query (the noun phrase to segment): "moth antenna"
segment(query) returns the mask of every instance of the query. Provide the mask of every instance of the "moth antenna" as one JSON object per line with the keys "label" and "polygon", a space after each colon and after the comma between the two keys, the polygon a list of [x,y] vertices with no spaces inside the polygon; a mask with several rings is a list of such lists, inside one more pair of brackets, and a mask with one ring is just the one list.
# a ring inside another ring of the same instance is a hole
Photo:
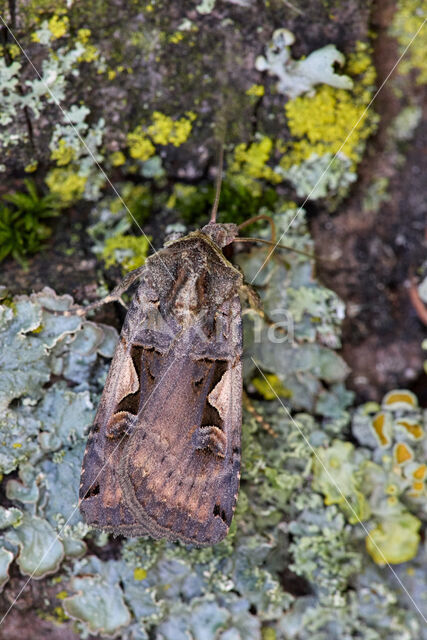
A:
{"label": "moth antenna", "polygon": [[245,392],[243,392],[242,399],[245,407],[248,411],[254,418],[257,423],[271,436],[276,438],[278,435],[268,422],[266,422],[262,416],[255,408],[252,402]]}
{"label": "moth antenna", "polygon": [[269,216],[265,214],[260,214],[250,218],[239,225],[238,224],[238,229],[240,230],[247,226],[256,222],[261,219],[266,220],[269,222],[271,229],[271,242],[276,244],[276,226],[273,219]]}
{"label": "moth antenna", "polygon": [[[231,242],[238,242],[257,243],[257,242],[278,248],[284,249],[306,257],[312,260],[316,260],[316,256],[307,252],[285,245],[277,243],[267,240],[259,238],[241,237],[237,237]],[[270,258],[273,253],[272,251],[269,257]]]}
{"label": "moth antenna", "polygon": [[218,162],[217,167],[217,173],[215,191],[215,199],[212,208],[210,219],[210,223],[215,223],[217,214],[220,197],[221,188],[222,184],[223,168],[224,144],[223,140],[220,145]]}

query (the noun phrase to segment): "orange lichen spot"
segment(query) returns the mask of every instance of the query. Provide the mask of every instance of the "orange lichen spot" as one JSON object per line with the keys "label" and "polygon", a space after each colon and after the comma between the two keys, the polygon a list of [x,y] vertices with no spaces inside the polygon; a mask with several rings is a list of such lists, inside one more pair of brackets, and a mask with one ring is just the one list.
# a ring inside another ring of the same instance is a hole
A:
{"label": "orange lichen spot", "polygon": [[389,446],[390,442],[390,428],[388,417],[384,412],[380,412],[372,419],[372,424],[373,428],[381,446],[385,447]]}
{"label": "orange lichen spot", "polygon": [[427,464],[423,464],[413,471],[413,475],[414,479],[418,480],[422,480],[426,477],[427,471]]}
{"label": "orange lichen spot", "polygon": [[393,390],[386,394],[383,399],[383,406],[392,409],[413,409],[418,406],[418,402],[416,396],[411,392],[407,390]]}
{"label": "orange lichen spot", "polygon": [[396,422],[396,426],[401,427],[407,431],[414,439],[421,439],[424,435],[424,430],[417,421],[409,419],[401,419]]}
{"label": "orange lichen spot", "polygon": [[412,489],[417,493],[422,491],[424,487],[424,483],[422,482],[417,481],[412,484]]}
{"label": "orange lichen spot", "polygon": [[396,443],[394,450],[394,454],[396,462],[400,465],[404,464],[409,461],[413,459],[413,454],[409,446],[404,443]]}

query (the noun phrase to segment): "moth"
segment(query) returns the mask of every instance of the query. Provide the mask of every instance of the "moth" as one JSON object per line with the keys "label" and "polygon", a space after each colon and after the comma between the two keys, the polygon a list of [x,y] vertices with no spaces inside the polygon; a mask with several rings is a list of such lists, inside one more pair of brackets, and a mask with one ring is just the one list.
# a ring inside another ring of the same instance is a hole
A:
{"label": "moth", "polygon": [[238,226],[211,222],[200,230],[175,240],[150,257],[135,276],[141,280],[128,311],[114,355],[96,416],[88,438],[81,474],[80,509],[87,523],[99,528],[128,536],[151,536],[201,545],[214,544],[225,537],[229,529],[236,503],[240,477],[242,374],[242,322],[239,292],[243,285],[242,273],[224,256],[223,249],[238,236]]}
{"label": "moth", "polygon": [[116,299],[138,277],[140,282],[129,308],[113,358],[98,409],[88,439],[83,461],[79,497],[80,509],[87,523],[101,529],[128,536],[149,536],[156,539],[166,538],[200,546],[216,544],[227,535],[235,509],[239,486],[241,457],[242,353],[242,315],[239,294],[245,287],[242,274],[224,255],[223,249],[237,239],[239,228],[233,223],[222,224],[215,222],[215,210],[208,225],[171,242],[147,259],[143,267],[129,274],[124,281],[105,301]]}

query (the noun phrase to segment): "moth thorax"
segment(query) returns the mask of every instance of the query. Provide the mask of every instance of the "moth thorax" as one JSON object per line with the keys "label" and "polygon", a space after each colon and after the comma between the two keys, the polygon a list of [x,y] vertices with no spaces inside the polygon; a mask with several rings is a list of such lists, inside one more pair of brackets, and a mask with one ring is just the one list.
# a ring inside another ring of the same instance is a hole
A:
{"label": "moth thorax", "polygon": [[238,235],[238,226],[233,223],[218,223],[210,222],[201,229],[201,232],[208,236],[221,248],[226,246],[232,242]]}

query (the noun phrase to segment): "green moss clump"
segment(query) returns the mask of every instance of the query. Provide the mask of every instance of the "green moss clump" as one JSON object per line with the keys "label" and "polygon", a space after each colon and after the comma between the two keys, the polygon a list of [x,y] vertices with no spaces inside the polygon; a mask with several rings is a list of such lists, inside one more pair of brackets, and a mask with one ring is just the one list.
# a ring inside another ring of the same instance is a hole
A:
{"label": "green moss clump", "polygon": [[17,192],[9,194],[3,197],[4,202],[0,204],[0,262],[9,255],[25,266],[27,257],[40,251],[51,234],[51,229],[44,221],[49,218],[59,215],[58,202],[52,194],[44,195],[39,195],[34,182],[28,179],[24,181],[27,192]]}
{"label": "green moss clump", "polygon": [[[253,216],[258,215],[264,206],[272,210],[278,199],[275,189],[267,187],[255,194],[244,184],[243,180],[239,180],[226,176],[222,184],[218,215],[217,218],[219,222],[234,222],[238,224]],[[168,207],[176,210],[187,224],[205,224],[207,220],[215,198],[215,189],[213,185],[205,185],[195,186],[176,183],[172,194],[168,202]]]}

